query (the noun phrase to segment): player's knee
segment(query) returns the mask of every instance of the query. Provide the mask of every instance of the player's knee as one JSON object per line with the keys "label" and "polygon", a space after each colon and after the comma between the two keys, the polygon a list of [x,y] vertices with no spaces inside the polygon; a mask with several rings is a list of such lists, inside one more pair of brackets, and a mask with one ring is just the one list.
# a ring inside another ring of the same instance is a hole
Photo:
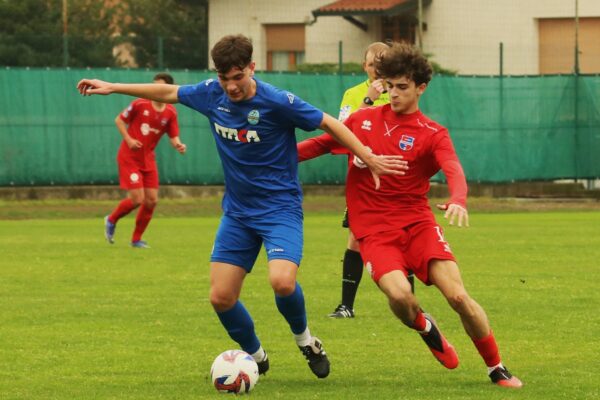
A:
{"label": "player's knee", "polygon": [[462,292],[451,296],[447,298],[448,302],[453,309],[462,315],[468,314],[472,314],[473,311],[471,305],[471,300],[469,296],[466,292]]}
{"label": "player's knee", "polygon": [[291,295],[294,291],[296,286],[296,282],[292,280],[286,279],[275,279],[271,281],[271,285],[276,295],[283,297]]}
{"label": "player's knee", "polygon": [[213,290],[210,294],[210,302],[214,309],[218,312],[222,312],[231,309],[236,303],[237,299],[229,293],[225,293]]}
{"label": "player's knee", "polygon": [[147,196],[144,200],[144,203],[145,207],[150,208],[155,208],[158,203],[158,199],[156,198],[148,198]]}
{"label": "player's knee", "polygon": [[132,196],[131,199],[131,201],[134,207],[137,207],[141,205],[144,201],[144,196]]}
{"label": "player's knee", "polygon": [[406,309],[410,308],[414,301],[414,296],[408,291],[399,289],[388,292],[387,294],[388,300],[390,304],[393,308]]}

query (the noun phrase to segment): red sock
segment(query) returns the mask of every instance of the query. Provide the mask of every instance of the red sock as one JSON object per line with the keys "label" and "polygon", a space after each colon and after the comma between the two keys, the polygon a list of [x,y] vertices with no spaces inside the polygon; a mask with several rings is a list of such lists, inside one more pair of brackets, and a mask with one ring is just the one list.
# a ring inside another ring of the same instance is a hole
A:
{"label": "red sock", "polygon": [[419,311],[413,323],[412,328],[418,331],[424,331],[426,328],[426,320],[424,315],[422,311]]}
{"label": "red sock", "polygon": [[497,344],[491,330],[489,335],[483,338],[479,339],[472,339],[475,346],[482,357],[484,361],[488,367],[492,367],[498,365],[501,361]]}
{"label": "red sock", "polygon": [[154,211],[154,207],[150,208],[143,204],[138,212],[136,219],[136,226],[132,238],[132,242],[139,241],[150,222]]}
{"label": "red sock", "polygon": [[118,220],[128,214],[138,206],[134,205],[130,198],[125,198],[127,199],[122,200],[112,213],[109,215],[108,219],[111,223],[116,224]]}

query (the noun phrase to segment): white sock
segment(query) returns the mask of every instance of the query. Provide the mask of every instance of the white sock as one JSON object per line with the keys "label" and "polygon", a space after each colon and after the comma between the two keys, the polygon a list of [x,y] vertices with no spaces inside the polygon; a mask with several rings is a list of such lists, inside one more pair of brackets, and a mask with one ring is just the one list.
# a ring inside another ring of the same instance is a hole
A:
{"label": "white sock", "polygon": [[256,353],[251,354],[251,355],[257,363],[258,362],[264,361],[264,360],[266,357],[266,353],[262,347],[261,345],[259,348]]}
{"label": "white sock", "polygon": [[298,346],[303,347],[309,345],[311,341],[312,337],[308,328],[308,326],[303,333],[299,334],[294,334],[294,337],[296,342]]}
{"label": "white sock", "polygon": [[503,364],[500,361],[500,363],[496,365],[491,367],[487,367],[488,371],[488,375],[491,374],[492,371],[499,367],[502,368],[504,368]]}

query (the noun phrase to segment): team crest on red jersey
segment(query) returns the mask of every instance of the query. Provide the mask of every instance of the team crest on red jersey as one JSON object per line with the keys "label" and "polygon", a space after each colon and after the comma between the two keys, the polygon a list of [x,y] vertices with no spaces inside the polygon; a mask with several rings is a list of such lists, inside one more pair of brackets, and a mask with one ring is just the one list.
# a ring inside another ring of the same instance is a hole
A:
{"label": "team crest on red jersey", "polygon": [[414,142],[414,137],[409,136],[405,135],[402,135],[399,144],[400,149],[404,151],[408,151],[412,149]]}

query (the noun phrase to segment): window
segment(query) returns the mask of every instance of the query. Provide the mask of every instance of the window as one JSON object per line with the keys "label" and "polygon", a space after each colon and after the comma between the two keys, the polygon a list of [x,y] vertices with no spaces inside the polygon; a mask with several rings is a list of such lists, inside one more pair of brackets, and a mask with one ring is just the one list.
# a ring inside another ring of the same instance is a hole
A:
{"label": "window", "polygon": [[[539,74],[574,73],[575,57],[575,18],[556,18],[554,19],[540,19],[538,24],[539,36]],[[579,18],[579,64],[581,73],[600,73],[600,46],[598,46],[598,37],[600,37],[600,18],[596,17]]]}
{"label": "window", "polygon": [[416,37],[415,29],[418,24],[417,20],[411,16],[384,16],[382,19],[382,36],[383,40],[390,40],[399,42],[403,41],[414,45]]}
{"label": "window", "polygon": [[265,26],[267,42],[267,71],[295,71],[297,65],[304,63],[305,49],[305,24],[269,24]]}

